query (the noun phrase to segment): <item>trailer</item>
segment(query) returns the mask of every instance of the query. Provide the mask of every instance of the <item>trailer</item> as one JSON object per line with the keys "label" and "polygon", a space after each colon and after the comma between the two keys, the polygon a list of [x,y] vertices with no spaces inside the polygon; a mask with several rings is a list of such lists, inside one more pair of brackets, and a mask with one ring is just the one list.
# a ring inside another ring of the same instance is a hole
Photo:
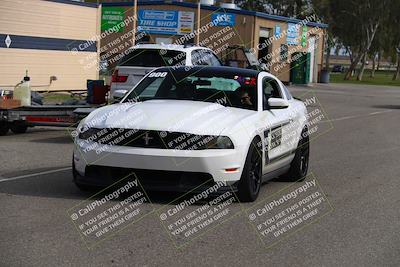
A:
{"label": "trailer", "polygon": [[24,106],[13,108],[0,109],[0,135],[6,135],[10,130],[14,133],[25,133],[29,127],[40,126],[71,127],[75,126],[79,121],[93,110],[100,106],[86,104],[88,105],[48,105],[28,106]]}
{"label": "trailer", "polygon": [[[83,93],[74,91],[69,91],[71,96],[76,95],[82,96],[87,93],[86,100],[84,102],[60,104],[43,104],[42,98],[38,92],[30,91],[31,99],[29,102],[33,105],[25,106],[21,106],[21,99],[14,99],[14,93],[17,87],[25,83],[22,82],[14,87],[14,90],[8,90],[0,89],[0,136],[5,135],[10,131],[17,134],[26,132],[29,127],[40,126],[71,127],[75,125],[92,111],[97,108],[106,105],[108,102],[109,85],[104,85],[104,80],[87,80],[87,89]],[[23,80],[28,83],[30,78],[26,75]]]}

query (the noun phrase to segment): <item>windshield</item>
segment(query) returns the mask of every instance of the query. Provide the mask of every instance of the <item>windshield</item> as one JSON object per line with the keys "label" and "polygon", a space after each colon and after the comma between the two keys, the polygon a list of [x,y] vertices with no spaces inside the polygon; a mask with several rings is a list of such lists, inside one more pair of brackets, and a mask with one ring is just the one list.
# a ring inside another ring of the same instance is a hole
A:
{"label": "windshield", "polygon": [[125,101],[133,100],[142,101],[157,99],[189,100],[216,103],[226,106],[253,110],[257,110],[257,81],[256,77],[244,76],[220,73],[213,74],[207,73],[191,73],[185,72],[173,73],[169,71],[157,71],[151,73],[139,84],[135,88],[127,97]]}
{"label": "windshield", "polygon": [[164,50],[162,51],[158,49],[131,49],[127,55],[123,57],[118,65],[123,66],[132,66],[151,67],[172,66],[184,64],[186,59],[186,54],[183,52],[171,50]]}

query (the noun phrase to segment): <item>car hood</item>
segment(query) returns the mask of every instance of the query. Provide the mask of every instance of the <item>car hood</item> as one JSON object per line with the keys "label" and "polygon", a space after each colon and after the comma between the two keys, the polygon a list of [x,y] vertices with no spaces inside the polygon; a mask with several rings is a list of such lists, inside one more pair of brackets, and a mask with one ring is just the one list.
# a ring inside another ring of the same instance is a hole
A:
{"label": "car hood", "polygon": [[178,100],[148,100],[148,101],[133,103],[120,103],[100,108],[90,113],[85,120],[85,124],[90,127],[99,128],[113,128],[136,129],[165,131],[209,135],[218,135],[227,128],[237,125],[240,121],[249,116],[256,114],[255,111],[243,109],[222,106],[220,104],[196,101]]}

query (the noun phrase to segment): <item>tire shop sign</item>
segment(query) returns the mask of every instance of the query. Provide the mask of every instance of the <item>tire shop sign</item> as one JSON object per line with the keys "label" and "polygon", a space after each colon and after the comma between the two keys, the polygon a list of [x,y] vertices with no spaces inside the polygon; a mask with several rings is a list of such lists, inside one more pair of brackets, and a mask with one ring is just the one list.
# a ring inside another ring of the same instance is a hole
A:
{"label": "tire shop sign", "polygon": [[150,34],[184,35],[188,34],[193,32],[194,22],[194,12],[176,11],[154,10],[138,10],[138,32],[144,32]]}

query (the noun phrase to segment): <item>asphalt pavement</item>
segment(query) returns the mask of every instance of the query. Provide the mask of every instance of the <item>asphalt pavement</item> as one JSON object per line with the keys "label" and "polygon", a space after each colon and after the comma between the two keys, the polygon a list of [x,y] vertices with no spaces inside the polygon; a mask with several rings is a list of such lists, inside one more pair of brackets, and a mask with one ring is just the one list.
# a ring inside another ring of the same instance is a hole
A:
{"label": "asphalt pavement", "polygon": [[[91,196],[92,192],[82,192],[72,184],[71,165],[73,144],[67,130],[42,127],[29,129],[27,133],[18,135],[10,134],[0,137],[0,266],[211,266],[400,266],[400,87],[331,84],[325,85],[320,84],[311,86],[291,86],[290,91],[297,96],[308,94],[315,95],[326,116],[319,124],[323,130],[311,140],[310,176],[306,181],[316,180],[325,197],[325,205],[329,206],[329,212],[318,215],[292,230],[290,234],[268,240],[262,238],[249,221],[249,212],[255,203],[233,203],[229,205],[229,218],[216,224],[197,238],[185,240],[185,246],[180,247],[168,232],[168,228],[160,220],[160,211],[175,207],[169,204],[177,195],[164,193],[150,194],[151,204],[144,203],[142,207],[146,213],[144,217],[89,248],[70,216],[69,210]],[[259,201],[281,194],[290,183],[271,181],[261,187]],[[198,206],[188,207],[194,211]]]}

